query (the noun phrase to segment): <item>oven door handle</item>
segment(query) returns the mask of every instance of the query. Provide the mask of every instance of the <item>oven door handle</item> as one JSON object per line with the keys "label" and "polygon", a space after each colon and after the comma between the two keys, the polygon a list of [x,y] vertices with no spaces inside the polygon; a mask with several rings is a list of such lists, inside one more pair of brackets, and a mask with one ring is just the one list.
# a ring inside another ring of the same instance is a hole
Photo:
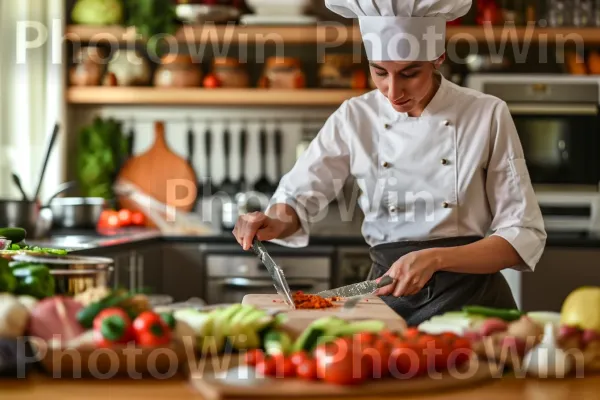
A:
{"label": "oven door handle", "polygon": [[597,105],[591,104],[546,104],[524,103],[516,103],[510,104],[509,102],[508,107],[511,114],[528,114],[551,115],[597,115],[599,110]]}
{"label": "oven door handle", "polygon": [[[227,278],[219,281],[215,282],[217,285],[224,286],[234,287],[239,288],[272,288],[274,284],[271,280],[256,279],[240,278]],[[288,280],[288,284],[290,288],[299,289],[309,289],[315,287],[315,282],[306,280],[295,280],[291,279],[293,280]]]}

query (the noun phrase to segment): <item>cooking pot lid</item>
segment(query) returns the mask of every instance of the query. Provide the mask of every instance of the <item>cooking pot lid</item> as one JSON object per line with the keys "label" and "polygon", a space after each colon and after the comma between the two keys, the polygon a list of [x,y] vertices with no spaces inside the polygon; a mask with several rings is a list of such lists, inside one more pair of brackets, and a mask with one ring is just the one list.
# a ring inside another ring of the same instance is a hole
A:
{"label": "cooking pot lid", "polygon": [[65,255],[42,255],[20,254],[13,257],[13,261],[52,264],[58,264],[62,265],[77,264],[95,265],[100,264],[113,264],[114,260],[110,258],[102,257],[83,256]]}

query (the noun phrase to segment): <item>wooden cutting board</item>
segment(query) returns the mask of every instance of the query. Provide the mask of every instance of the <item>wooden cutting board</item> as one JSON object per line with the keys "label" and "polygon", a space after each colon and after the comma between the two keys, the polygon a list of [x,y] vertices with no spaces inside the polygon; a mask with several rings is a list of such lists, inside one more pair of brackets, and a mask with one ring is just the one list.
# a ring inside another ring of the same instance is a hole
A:
{"label": "wooden cutting board", "polygon": [[309,309],[289,309],[287,305],[278,294],[251,294],[245,296],[241,303],[251,305],[260,308],[287,312],[288,317],[288,321],[285,325],[286,329],[299,334],[313,321],[320,318],[335,315],[347,320],[355,321],[360,320],[375,319],[384,321],[389,329],[396,331],[401,331],[405,330],[407,326],[405,320],[388,306],[378,296],[371,296],[364,299],[359,303],[355,307],[351,312],[342,312],[343,301],[335,302],[335,307],[331,308],[311,310]]}
{"label": "wooden cutting board", "polygon": [[[197,180],[195,172],[186,160],[171,150],[168,145],[165,136],[165,123],[159,120],[155,125],[155,140],[151,148],[143,154],[130,158],[121,169],[117,179],[126,179],[148,195],[165,204],[173,206],[182,211],[191,211],[194,206],[197,194]],[[139,209],[125,198],[118,198],[124,208]],[[181,184],[172,185],[177,182]],[[169,187],[170,182],[173,187]]]}
{"label": "wooden cutting board", "polygon": [[[229,355],[215,359],[207,358],[199,361],[190,373],[190,384],[207,400],[278,398],[340,398],[345,397],[358,398],[362,397],[377,398],[399,398],[408,394],[425,393],[437,393],[484,384],[502,376],[502,370],[496,366],[475,358],[457,370],[436,375],[413,378],[398,378],[390,377],[371,380],[357,386],[345,386],[328,384],[321,381],[308,381],[296,378],[260,377],[253,368],[243,368],[240,355]],[[225,370],[228,378],[223,379]]]}

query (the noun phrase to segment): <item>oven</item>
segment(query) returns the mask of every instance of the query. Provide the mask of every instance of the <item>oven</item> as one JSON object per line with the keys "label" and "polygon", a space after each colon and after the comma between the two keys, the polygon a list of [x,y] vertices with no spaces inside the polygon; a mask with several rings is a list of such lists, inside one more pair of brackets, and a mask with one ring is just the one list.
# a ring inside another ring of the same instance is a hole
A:
{"label": "oven", "polygon": [[[245,252],[237,245],[207,245],[203,250],[204,264],[206,269],[205,300],[208,304],[217,304],[240,303],[246,294],[275,294],[276,290],[268,270],[252,252]],[[323,246],[308,247],[301,249],[295,249],[264,243],[269,253],[282,269],[291,291],[303,291],[309,293],[314,293],[332,288],[331,281],[332,267],[335,253],[333,247]]]}
{"label": "oven", "polygon": [[507,103],[521,142],[530,175],[544,218],[547,230],[574,231],[600,231],[600,194],[599,190],[600,176],[600,77],[473,74],[466,79],[465,85],[476,90],[496,96]]}
{"label": "oven", "polygon": [[552,78],[516,77],[509,76],[495,79],[471,77],[467,84],[471,87],[504,100],[508,106],[520,138],[531,179],[533,184],[554,187],[569,186],[587,187],[595,191],[600,180],[600,120],[599,115],[600,92],[598,79],[556,79]]}

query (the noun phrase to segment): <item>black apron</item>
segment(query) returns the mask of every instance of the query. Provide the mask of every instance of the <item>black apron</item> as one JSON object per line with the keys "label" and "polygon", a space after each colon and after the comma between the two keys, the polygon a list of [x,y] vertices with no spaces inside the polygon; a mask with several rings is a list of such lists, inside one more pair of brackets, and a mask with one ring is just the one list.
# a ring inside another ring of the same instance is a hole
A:
{"label": "black apron", "polygon": [[[500,272],[491,274],[470,274],[439,271],[434,273],[429,282],[416,294],[402,297],[388,296],[381,296],[382,300],[395,311],[404,318],[409,326],[415,326],[435,315],[451,311],[460,311],[465,305],[477,305],[489,307],[515,309],[517,306],[507,281]],[[396,260],[411,252],[434,247],[451,247],[469,244],[482,239],[481,237],[462,237],[446,238],[423,241],[406,241],[389,243],[373,246],[370,250],[370,256],[373,262],[368,279],[376,279],[384,275]]]}

